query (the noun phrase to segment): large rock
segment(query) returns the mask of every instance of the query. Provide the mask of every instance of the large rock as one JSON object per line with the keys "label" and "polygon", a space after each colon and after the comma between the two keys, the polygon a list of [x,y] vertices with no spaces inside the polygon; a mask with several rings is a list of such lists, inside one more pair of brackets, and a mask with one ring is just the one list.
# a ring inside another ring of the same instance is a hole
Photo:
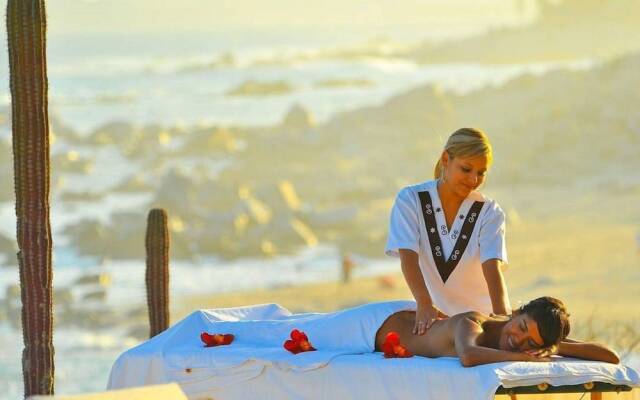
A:
{"label": "large rock", "polygon": [[295,104],[286,114],[282,121],[282,127],[285,131],[292,132],[303,132],[315,126],[314,118],[311,112],[299,104]]}

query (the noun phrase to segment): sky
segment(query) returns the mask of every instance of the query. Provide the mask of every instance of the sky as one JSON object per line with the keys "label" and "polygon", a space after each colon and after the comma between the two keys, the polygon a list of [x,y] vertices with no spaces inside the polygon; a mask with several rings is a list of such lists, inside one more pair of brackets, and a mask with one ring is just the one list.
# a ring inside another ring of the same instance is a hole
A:
{"label": "sky", "polygon": [[449,25],[458,29],[482,29],[482,27],[517,23],[522,20],[521,6],[526,10],[532,10],[532,0],[326,0],[311,2],[303,0],[182,0],[178,1],[158,0],[48,0],[47,4],[49,32],[53,34],[108,32],[167,32],[208,31],[238,29],[297,29],[301,28],[324,29],[425,29]]}

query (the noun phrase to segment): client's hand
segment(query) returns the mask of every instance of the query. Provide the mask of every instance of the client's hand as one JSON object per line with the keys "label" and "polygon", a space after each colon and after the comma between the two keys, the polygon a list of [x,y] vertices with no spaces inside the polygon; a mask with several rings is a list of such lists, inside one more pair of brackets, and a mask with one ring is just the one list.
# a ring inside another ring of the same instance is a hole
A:
{"label": "client's hand", "polygon": [[559,349],[557,345],[550,345],[552,346],[542,348],[527,350],[525,352],[530,355],[534,357],[543,358],[547,358],[553,355],[557,354]]}
{"label": "client's hand", "polygon": [[416,312],[416,318],[413,333],[419,335],[423,335],[431,326],[437,319],[441,319],[448,318],[448,316],[440,311],[435,306],[432,305],[428,306],[418,306]]}
{"label": "client's hand", "polygon": [[547,362],[552,361],[551,357],[540,357],[529,354],[528,351],[526,351],[522,353],[524,357],[523,361],[536,362]]}

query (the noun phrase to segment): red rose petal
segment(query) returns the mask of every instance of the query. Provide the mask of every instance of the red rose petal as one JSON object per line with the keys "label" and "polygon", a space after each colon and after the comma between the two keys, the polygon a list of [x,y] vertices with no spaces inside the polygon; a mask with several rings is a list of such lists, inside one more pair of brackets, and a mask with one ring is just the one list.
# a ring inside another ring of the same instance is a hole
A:
{"label": "red rose petal", "polygon": [[206,347],[215,347],[221,345],[227,345],[233,342],[234,338],[235,338],[233,334],[210,334],[206,332],[202,332],[200,338],[204,342]]}
{"label": "red rose petal", "polygon": [[388,342],[384,342],[382,346],[382,351],[386,354],[394,354],[393,346],[392,344]]}
{"label": "red rose petal", "polygon": [[206,332],[202,332],[200,337],[201,337],[202,342],[204,342],[206,346],[206,347],[210,347],[214,345],[215,343],[213,339],[213,336],[211,335]]}
{"label": "red rose petal", "polygon": [[408,358],[414,356],[405,346],[400,343],[400,338],[398,332],[391,331],[386,335],[385,341],[382,345],[382,349],[385,358]]}
{"label": "red rose petal", "polygon": [[400,337],[398,333],[394,331],[391,331],[386,335],[385,342],[388,342],[395,346],[400,344]]}
{"label": "red rose petal", "polygon": [[222,344],[224,345],[228,345],[232,343],[235,337],[233,334],[224,334],[223,336],[223,340]]}
{"label": "red rose petal", "polygon": [[288,340],[283,344],[284,348],[294,354],[296,354],[300,352],[299,343],[293,340]]}
{"label": "red rose petal", "polygon": [[290,334],[291,339],[286,341],[283,345],[284,348],[293,353],[297,354],[301,352],[312,351],[316,350],[311,344],[308,339],[307,335],[303,332],[297,329],[293,329]]}
{"label": "red rose petal", "polygon": [[399,345],[394,347],[395,354],[400,358],[408,358],[413,356],[413,354],[407,350],[405,346],[401,345]]}
{"label": "red rose petal", "polygon": [[214,334],[213,337],[213,339],[216,345],[218,345],[222,344],[224,340],[224,336],[221,334]]}
{"label": "red rose petal", "polygon": [[290,335],[292,340],[299,342],[305,340],[303,341],[308,341],[307,335],[303,332],[298,330],[299,329],[293,329]]}
{"label": "red rose petal", "polygon": [[305,340],[304,340],[300,342],[299,341],[299,346],[301,350],[301,351],[305,352],[307,351],[311,351],[313,348],[309,342]]}

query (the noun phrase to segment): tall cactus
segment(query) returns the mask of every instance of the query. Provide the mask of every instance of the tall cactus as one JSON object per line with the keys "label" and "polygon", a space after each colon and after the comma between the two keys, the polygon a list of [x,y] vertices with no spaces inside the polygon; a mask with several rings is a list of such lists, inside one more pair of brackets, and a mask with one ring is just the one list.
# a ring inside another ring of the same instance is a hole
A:
{"label": "tall cactus", "polygon": [[25,346],[22,357],[25,397],[40,394],[54,394],[54,350],[52,341],[53,327],[52,302],[52,242],[49,215],[49,188],[50,182],[49,153],[48,90],[46,63],[46,21],[44,0],[8,0],[6,16],[10,71],[10,82],[12,101],[12,122],[17,225],[18,257],[21,290],[23,339]]}
{"label": "tall cactus", "polygon": [[165,210],[161,209],[152,209],[149,213],[148,218],[145,245],[146,243],[146,280],[147,298],[150,326],[150,338],[167,329],[169,325],[169,234],[167,226],[167,214]]}

